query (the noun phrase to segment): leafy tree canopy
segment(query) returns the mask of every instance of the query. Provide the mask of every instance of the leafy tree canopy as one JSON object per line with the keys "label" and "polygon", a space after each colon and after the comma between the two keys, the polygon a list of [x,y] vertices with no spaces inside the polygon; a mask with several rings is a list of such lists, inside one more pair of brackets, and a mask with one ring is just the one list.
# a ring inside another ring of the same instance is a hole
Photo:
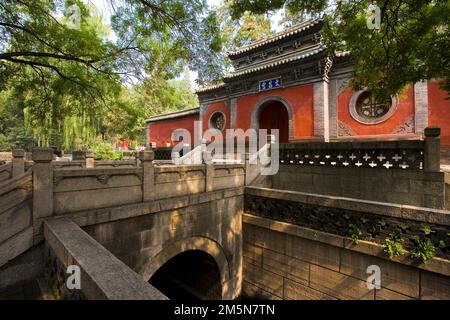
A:
{"label": "leafy tree canopy", "polygon": [[[308,14],[314,16],[321,16],[325,22],[323,33],[324,41],[331,51],[350,51],[355,62],[355,72],[351,82],[354,88],[366,87],[378,97],[383,99],[402,90],[406,84],[433,78],[445,79],[444,86],[449,92],[450,62],[449,64],[450,38],[448,23],[448,18],[450,14],[450,2],[446,0],[426,0],[422,1],[400,0],[381,0],[377,1],[353,0],[232,0],[232,17],[238,18],[251,12],[257,14],[269,13],[282,9],[288,10],[290,14]],[[368,7],[371,3],[376,4],[380,9],[380,28],[368,28],[367,20],[373,20],[373,15],[369,12]]]}
{"label": "leafy tree canopy", "polygon": [[[167,89],[156,92],[163,95],[170,91],[173,99],[182,99],[175,103],[163,105],[165,109],[180,108],[183,103],[192,104],[194,100],[182,101],[186,95],[183,90],[193,91],[185,86],[175,89],[165,81],[174,77],[181,72],[186,65],[199,72],[200,81],[209,81],[222,73],[221,42],[215,13],[209,11],[204,0],[108,0],[112,10],[111,25],[105,25],[100,14],[87,1],[75,0],[0,0],[0,90],[2,95],[0,103],[0,113],[6,113],[0,120],[0,132],[4,146],[6,140],[12,148],[16,145],[14,130],[22,132],[26,143],[16,142],[22,146],[33,144],[62,146],[68,150],[77,138],[86,141],[94,139],[98,133],[122,134],[133,137],[143,128],[145,118],[153,114],[148,99],[130,99],[136,95],[141,95],[146,83]],[[35,137],[37,141],[29,141],[30,133]],[[131,85],[144,81],[143,85]],[[128,87],[122,86],[128,81]]]}
{"label": "leafy tree canopy", "polygon": [[[221,5],[214,9],[216,10],[221,29],[220,30],[224,48],[227,51],[233,50],[251,43],[262,38],[266,37],[272,33],[270,18],[264,14],[260,14],[256,15],[249,12],[244,12],[242,16],[237,18],[232,18],[232,10],[231,6],[232,2],[228,1],[224,1]],[[225,51],[223,55],[227,55]]]}

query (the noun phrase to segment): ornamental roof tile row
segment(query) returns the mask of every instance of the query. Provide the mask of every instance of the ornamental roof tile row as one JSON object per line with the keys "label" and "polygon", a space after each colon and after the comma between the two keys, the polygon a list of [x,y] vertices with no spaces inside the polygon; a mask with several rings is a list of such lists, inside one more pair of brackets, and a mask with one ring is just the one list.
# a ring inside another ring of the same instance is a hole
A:
{"label": "ornamental roof tile row", "polygon": [[250,67],[236,72],[232,72],[226,75],[224,79],[230,78],[234,78],[239,76],[244,75],[263,70],[288,63],[299,60],[302,60],[317,54],[325,50],[326,48],[323,44],[318,44],[317,46],[311,47],[306,50],[294,53],[284,56],[277,57],[277,58],[272,60],[266,61],[255,66]]}
{"label": "ornamental roof tile row", "polygon": [[[225,75],[222,82],[206,85],[196,90],[196,93],[203,93],[224,88],[229,80],[282,65],[301,60],[307,59],[326,51],[326,46],[321,42],[305,47],[299,48],[296,50],[260,61],[254,64],[245,66],[232,71]],[[268,44],[274,43],[282,39],[295,35],[300,36],[300,33],[322,23],[322,19],[318,19],[314,20],[308,20],[298,25],[276,34],[260,40],[229,53],[230,58],[243,54],[249,54],[251,51]],[[351,54],[347,51],[339,51],[334,53],[336,58],[346,57]]]}
{"label": "ornamental roof tile row", "polygon": [[265,45],[282,39],[302,32],[313,27],[314,26],[319,24],[323,21],[320,19],[316,19],[314,20],[309,20],[295,26],[260,40],[254,42],[246,46],[240,48],[234,51],[228,53],[230,58],[242,54]]}
{"label": "ornamental roof tile row", "polygon": [[196,90],[196,93],[202,93],[222,88],[226,86],[226,81],[230,79],[260,71],[278,66],[289,63],[295,61],[306,59],[322,52],[326,50],[326,46],[322,44],[317,44],[317,45],[310,47],[305,50],[288,54],[289,55],[280,56],[274,59],[260,63],[256,65],[248,67],[238,71],[228,73],[224,78],[225,82],[218,83],[204,86]]}

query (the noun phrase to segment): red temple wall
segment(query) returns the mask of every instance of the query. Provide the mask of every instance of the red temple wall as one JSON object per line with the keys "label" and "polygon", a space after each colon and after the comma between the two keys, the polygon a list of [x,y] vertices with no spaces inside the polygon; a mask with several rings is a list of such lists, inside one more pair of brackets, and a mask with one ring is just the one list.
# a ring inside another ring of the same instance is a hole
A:
{"label": "red temple wall", "polygon": [[441,145],[450,146],[450,101],[445,98],[449,98],[448,93],[440,88],[440,82],[436,81],[430,81],[428,84],[428,105],[429,107],[428,112],[429,120],[428,122],[430,126],[437,126],[441,127]]}
{"label": "red temple wall", "polygon": [[198,121],[198,114],[194,114],[178,118],[163,120],[158,121],[149,123],[147,125],[149,129],[149,134],[148,141],[152,142],[156,142],[156,147],[166,147],[166,143],[169,143],[174,146],[177,142],[171,140],[171,135],[174,130],[182,128],[188,130],[191,134],[191,140],[190,142],[193,146],[194,134],[194,121]]}
{"label": "red temple wall", "polygon": [[[337,104],[338,116],[338,120],[355,135],[368,135],[391,134],[396,133],[397,129],[406,123],[410,123],[414,124],[414,93],[413,86],[409,85],[404,91],[404,92],[397,95],[398,101],[398,106],[396,111],[392,116],[382,123],[370,125],[364,124],[357,121],[351,116],[349,109],[350,101],[354,91],[350,88],[346,89],[338,95]],[[411,133],[413,133],[414,129],[412,126]]]}
{"label": "red temple wall", "polygon": [[203,116],[203,131],[206,131],[209,127],[209,122],[210,118],[214,112],[218,111],[222,112],[225,116],[226,121],[225,122],[225,127],[223,131],[222,132],[223,137],[227,136],[226,135],[226,131],[225,130],[230,128],[230,109],[224,101],[218,101],[220,102],[215,102],[209,105],[206,109]]}
{"label": "red temple wall", "polygon": [[[312,137],[314,128],[313,103],[313,84],[295,87],[278,89],[265,92],[261,92],[254,95],[242,96],[237,99],[236,114],[236,128],[249,129],[251,125],[251,117],[255,107],[259,105],[261,100],[268,97],[282,97],[291,105],[293,114],[293,139]],[[363,124],[353,119],[350,114],[349,109],[350,100],[353,94],[352,88],[348,88],[339,94],[337,98],[337,104],[338,120],[356,136],[390,134],[397,132],[406,123],[414,125],[414,93],[413,86],[409,85],[398,97],[398,107],[396,112],[388,119],[380,124],[370,125]],[[428,86],[428,95],[429,125],[441,127],[441,145],[450,145],[450,100],[446,100],[447,92],[441,89],[438,81],[429,81]],[[150,123],[149,141],[156,142],[157,147],[165,147],[167,143],[174,143],[171,139],[171,134],[175,129],[184,128],[191,132],[191,144],[193,144],[194,132],[194,121],[198,121],[198,113],[174,119],[163,120]],[[211,103],[206,109],[203,118],[203,129],[206,130],[209,126],[209,119],[216,110],[224,113],[226,118],[226,129],[231,128],[230,109],[225,101]],[[413,126],[410,133],[414,132]]]}
{"label": "red temple wall", "polygon": [[289,88],[276,89],[271,91],[261,92],[254,95],[245,96],[237,98],[236,123],[236,127],[245,130],[251,128],[251,116],[254,109],[263,98],[270,97],[282,97],[289,103],[293,110],[293,132],[294,138],[309,137],[313,136],[313,85],[311,84]]}

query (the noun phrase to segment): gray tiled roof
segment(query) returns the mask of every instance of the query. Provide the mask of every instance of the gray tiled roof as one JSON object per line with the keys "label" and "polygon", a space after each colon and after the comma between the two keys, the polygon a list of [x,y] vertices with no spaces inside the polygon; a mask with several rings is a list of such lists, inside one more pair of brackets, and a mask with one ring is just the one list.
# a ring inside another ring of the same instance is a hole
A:
{"label": "gray tiled roof", "polygon": [[302,23],[291,28],[285,30],[278,33],[252,43],[246,46],[240,48],[235,51],[229,52],[229,57],[232,58],[232,57],[252,50],[262,46],[279,40],[290,36],[296,34],[300,33],[322,22],[319,18],[315,20],[309,20]]}
{"label": "gray tiled roof", "polygon": [[312,56],[325,50],[325,46],[321,44],[316,45],[308,48],[306,50],[294,52],[284,56],[279,56],[274,59],[266,61],[250,67],[242,69],[236,72],[232,72],[226,75],[225,78],[232,78],[243,75],[274,67],[280,65],[294,61],[301,60]]}
{"label": "gray tiled roof", "polygon": [[145,121],[147,122],[153,122],[157,121],[164,120],[186,116],[187,116],[200,113],[200,108],[196,107],[198,108],[194,108],[180,111],[166,114],[150,117],[150,118]]}

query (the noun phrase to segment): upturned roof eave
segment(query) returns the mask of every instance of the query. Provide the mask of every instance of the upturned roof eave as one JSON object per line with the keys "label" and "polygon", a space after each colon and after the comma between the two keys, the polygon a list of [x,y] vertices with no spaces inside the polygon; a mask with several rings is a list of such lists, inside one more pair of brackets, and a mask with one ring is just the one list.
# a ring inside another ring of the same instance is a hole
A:
{"label": "upturned roof eave", "polygon": [[210,86],[206,86],[197,90],[196,93],[199,94],[209,93],[218,90],[223,89],[230,80],[235,79],[239,77],[245,76],[269,69],[292,62],[310,59],[322,53],[326,52],[326,47],[323,45],[319,45],[314,50],[303,52],[297,53],[288,57],[284,59],[276,59],[271,61],[267,64],[262,64],[258,66],[250,68],[246,70],[231,73],[225,76],[222,83]]}
{"label": "upturned roof eave", "polygon": [[279,41],[294,35],[305,32],[313,27],[322,23],[324,21],[321,19],[316,19],[312,20],[308,20],[298,25],[275,34],[260,40],[254,42],[250,44],[237,49],[238,50],[228,52],[228,57],[232,60],[234,60],[245,54],[247,54],[262,47],[266,45],[275,43]]}

